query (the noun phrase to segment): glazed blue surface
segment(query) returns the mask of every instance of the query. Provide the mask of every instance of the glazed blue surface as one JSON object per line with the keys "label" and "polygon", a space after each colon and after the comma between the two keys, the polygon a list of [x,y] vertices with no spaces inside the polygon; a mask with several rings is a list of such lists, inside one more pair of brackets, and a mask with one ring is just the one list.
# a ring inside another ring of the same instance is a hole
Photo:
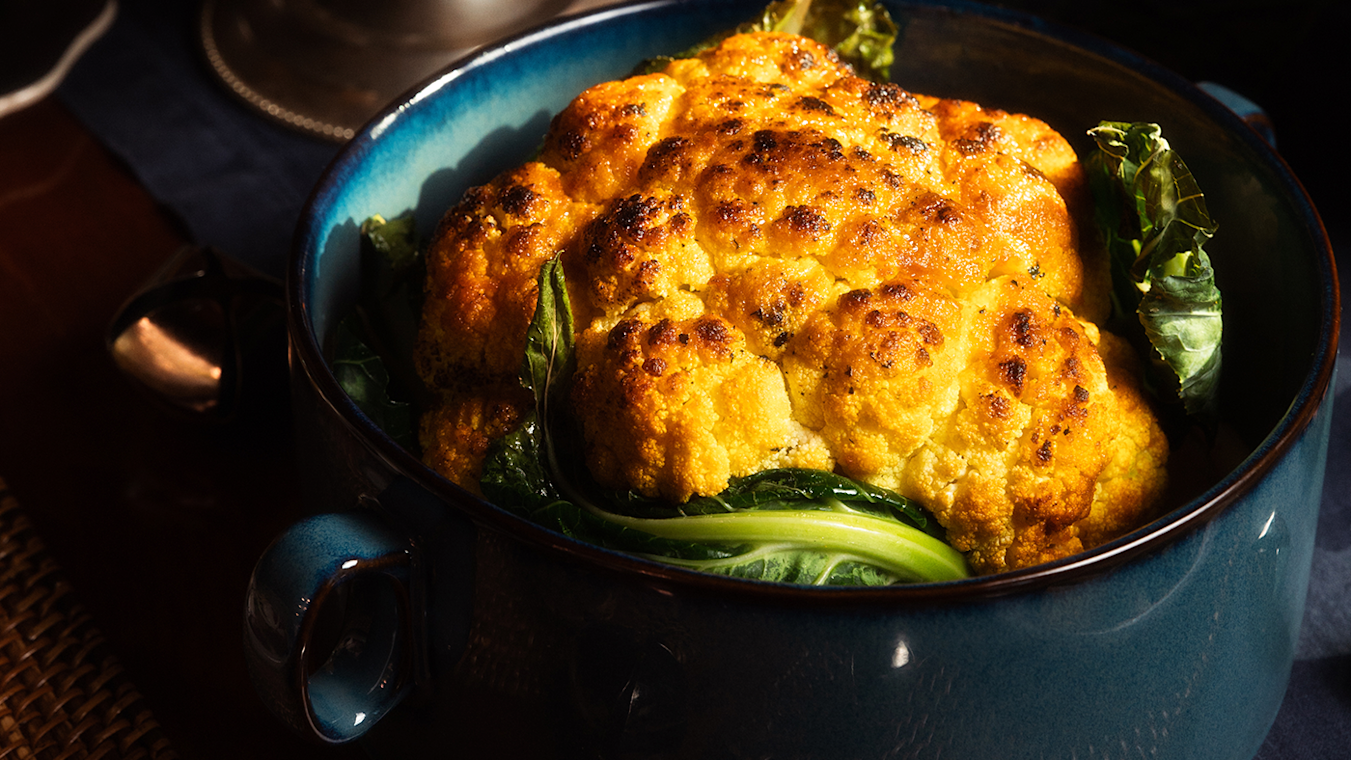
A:
{"label": "glazed blue surface", "polygon": [[1318,474],[1330,415],[1324,412],[1289,457],[1253,495],[1198,531],[1157,554],[1090,581],[1026,594],[958,604],[859,604],[832,608],[720,597],[648,582],[619,583],[609,574],[525,549],[518,542],[491,536],[477,551],[478,573],[488,578],[461,666],[446,668],[441,700],[398,710],[373,730],[367,746],[376,757],[435,756],[435,748],[462,747],[469,756],[566,757],[577,746],[616,756],[697,758],[1082,757],[1248,758],[1256,752],[1281,700],[1295,644],[1311,547],[1314,510],[1284,508],[1318,502]]}
{"label": "glazed blue surface", "polygon": [[1215,100],[1131,55],[1017,15],[973,7],[892,6],[904,25],[894,78],[911,89],[1037,114],[1071,137],[1102,118],[1160,121],[1197,176],[1224,231],[1212,248],[1227,302],[1225,420],[1247,456],[1239,467],[1158,523],[1084,556],[1026,573],[927,588],[800,590],[700,577],[551,537],[444,482],[383,436],[341,395],[317,352],[333,319],[354,299],[358,278],[356,228],[368,215],[414,211],[425,234],[466,187],[530,156],[553,114],[586,85],[623,74],[646,55],[677,49],[749,15],[756,4],[695,2],[634,5],[573,21],[472,58],[372,124],[330,168],[303,221],[291,284],[298,417],[318,509],[343,511],[359,504],[413,540],[425,557],[425,660],[410,698],[375,726],[364,743],[378,757],[432,757],[455,751],[510,757],[1002,757],[1104,757],[1249,758],[1256,752],[1280,704],[1298,636],[1327,451],[1337,297],[1329,252],[1308,202],[1271,151]]}
{"label": "glazed blue surface", "polygon": [[[410,588],[413,560],[409,539],[367,513],[320,514],[291,527],[271,545],[258,562],[246,602],[245,627],[246,649],[256,654],[251,672],[261,691],[272,701],[293,706],[285,718],[295,726],[312,729],[325,741],[343,742],[365,733],[364,722],[376,723],[401,699],[412,678],[411,657],[403,661],[413,647],[408,602],[390,588]],[[316,637],[306,628],[318,621],[311,614],[337,592],[368,606],[370,623],[342,630],[335,640],[340,654],[312,673],[301,673],[304,643]],[[362,583],[374,579],[377,585]]]}

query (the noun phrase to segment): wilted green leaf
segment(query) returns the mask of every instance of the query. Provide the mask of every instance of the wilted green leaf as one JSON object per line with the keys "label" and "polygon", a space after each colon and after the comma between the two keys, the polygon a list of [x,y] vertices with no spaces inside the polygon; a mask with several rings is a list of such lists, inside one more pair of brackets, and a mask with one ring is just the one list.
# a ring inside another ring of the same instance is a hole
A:
{"label": "wilted green leaf", "polygon": [[383,360],[369,346],[362,336],[365,330],[360,313],[352,313],[339,322],[335,330],[331,352],[333,373],[343,390],[372,422],[401,445],[412,450],[417,450],[414,409],[410,403],[393,400],[389,394],[390,378]]}
{"label": "wilted green leaf", "polygon": [[780,0],[767,5],[757,19],[711,37],[673,56],[661,56],[648,59],[638,66],[634,73],[643,74],[658,72],[674,59],[694,57],[735,34],[763,31],[777,31],[806,36],[830,47],[862,76],[875,81],[888,81],[894,57],[893,47],[900,30],[882,5],[868,0]]}
{"label": "wilted green leaf", "polygon": [[1098,151],[1087,160],[1099,224],[1111,256],[1115,317],[1138,322],[1158,362],[1169,370],[1159,383],[1175,389],[1187,412],[1207,422],[1214,416],[1221,365],[1222,300],[1208,255],[1202,246],[1217,231],[1195,178],[1161,134],[1158,124],[1146,123],[1103,122],[1088,133],[1097,141]]}

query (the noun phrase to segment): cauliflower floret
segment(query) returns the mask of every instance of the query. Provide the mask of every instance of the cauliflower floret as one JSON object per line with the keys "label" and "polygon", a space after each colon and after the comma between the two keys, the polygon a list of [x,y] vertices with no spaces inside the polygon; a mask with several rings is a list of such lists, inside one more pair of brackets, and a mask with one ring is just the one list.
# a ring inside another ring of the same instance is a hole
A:
{"label": "cauliflower floret", "polygon": [[701,289],[716,272],[706,252],[694,239],[694,221],[686,209],[687,202],[681,195],[659,190],[650,194],[638,193],[614,200],[605,211],[588,226],[580,240],[581,262],[585,269],[579,280],[579,289],[586,288],[588,304],[609,315],[622,311],[636,302],[657,301],[689,288]]}
{"label": "cauliflower floret", "polygon": [[833,461],[822,440],[793,419],[782,373],[772,361],[746,351],[744,337],[726,321],[710,314],[686,320],[626,318],[607,331],[587,330],[578,343],[578,372],[573,395],[576,408],[581,411],[591,473],[604,484],[683,502],[693,495],[718,493],[727,487],[730,477],[788,465],[831,470]]}
{"label": "cauliflower floret", "polygon": [[538,159],[473,190],[443,219],[429,255],[427,298],[417,357],[422,378],[442,399],[421,423],[428,465],[473,489],[488,442],[508,431],[530,402],[511,389],[537,296],[535,278],[543,261],[561,254],[575,317],[578,367],[571,398],[592,474],[603,483],[677,501],[721,491],[732,478],[783,465],[827,469],[897,490],[930,508],[978,573],[1028,566],[1094,546],[1140,524],[1163,488],[1167,444],[1137,385],[1138,368],[1128,346],[1096,328],[1109,302],[1104,258],[1085,254],[1079,233],[1088,211],[1083,171],[1067,141],[1042,121],[957,100],[943,100],[860,79],[826,47],[790,34],[739,35],[663,71],[591,87],[555,118]]}
{"label": "cauliflower floret", "polygon": [[[1005,276],[991,281],[967,301],[969,353],[959,379],[961,401],[917,456],[907,462],[898,489],[928,504],[948,530],[951,543],[967,553],[973,567],[985,572],[1029,565],[1072,554],[1084,548],[1082,523],[1092,512],[1100,480],[1120,440],[1122,425],[1136,425],[1143,408],[1122,398],[1139,398],[1110,374],[1096,348],[1101,336],[1093,323],[1084,322],[1032,284],[1030,278]],[[1150,502],[1139,498],[1106,509],[1140,512]],[[1146,443],[1167,448],[1161,435]],[[1153,470],[1145,488],[1161,482]],[[1145,414],[1145,426],[1153,426],[1153,417]]]}
{"label": "cauliflower floret", "polygon": [[953,411],[958,401],[958,376],[966,362],[962,304],[944,293],[911,281],[890,283],[875,290],[855,289],[844,294],[829,308],[817,312],[791,342],[782,362],[793,394],[796,416],[825,437],[843,472],[889,488],[897,488],[905,463]]}
{"label": "cauliflower floret", "polygon": [[472,492],[481,493],[479,485],[484,459],[491,442],[516,428],[524,414],[533,407],[534,400],[513,375],[493,382],[482,383],[466,388],[450,388],[437,391],[435,403],[423,414],[419,428],[419,440],[426,464],[449,479],[462,485]]}
{"label": "cauliflower floret", "polygon": [[563,192],[558,171],[534,162],[505,174],[487,185],[470,189],[460,203],[443,216],[426,256],[427,273],[425,302],[415,359],[421,376],[428,387],[436,390],[472,381],[515,374],[520,366],[526,331],[536,306],[538,271],[595,211],[574,202]]}

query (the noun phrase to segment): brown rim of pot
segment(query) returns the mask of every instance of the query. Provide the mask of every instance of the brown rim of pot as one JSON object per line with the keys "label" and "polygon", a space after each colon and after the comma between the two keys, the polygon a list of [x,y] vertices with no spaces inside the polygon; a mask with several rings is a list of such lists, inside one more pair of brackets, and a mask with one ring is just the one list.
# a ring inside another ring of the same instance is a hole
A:
{"label": "brown rim of pot", "polygon": [[[491,529],[593,570],[611,572],[670,592],[691,591],[760,603],[866,608],[884,605],[968,602],[1083,581],[1165,547],[1207,524],[1257,485],[1307,431],[1332,386],[1340,327],[1340,296],[1336,266],[1327,232],[1305,190],[1281,157],[1246,123],[1190,82],[1151,61],[1097,37],[1004,9],[985,9],[972,13],[1080,48],[1125,65],[1190,101],[1252,149],[1261,161],[1270,163],[1312,240],[1321,299],[1318,342],[1310,369],[1288,411],[1242,464],[1196,498],[1123,537],[1064,559],[1014,571],[956,581],[876,587],[813,587],[738,579],[708,574],[633,556],[576,541],[494,506],[437,474],[375,426],[342,391],[322,356],[303,291],[311,269],[301,250],[304,236],[298,231],[287,275],[287,313],[292,355],[327,405],[363,444],[391,466],[469,516],[479,528]],[[307,201],[300,219],[307,219],[320,191],[348,155],[364,152],[348,148],[333,160]],[[483,49],[455,63],[427,81],[434,81],[453,69],[471,66],[492,49]],[[569,25],[624,10],[622,6],[601,9],[570,19]],[[372,119],[375,124],[402,107],[400,100]],[[511,37],[505,44],[539,33],[546,26]],[[350,145],[358,146],[368,133],[364,131]]]}

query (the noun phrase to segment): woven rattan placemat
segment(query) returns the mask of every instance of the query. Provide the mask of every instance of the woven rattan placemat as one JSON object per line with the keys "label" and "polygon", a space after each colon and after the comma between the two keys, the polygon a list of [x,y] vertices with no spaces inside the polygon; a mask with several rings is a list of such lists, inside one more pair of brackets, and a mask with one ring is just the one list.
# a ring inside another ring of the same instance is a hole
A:
{"label": "woven rattan placemat", "polygon": [[0,760],[35,758],[40,760],[114,758],[161,760],[177,758],[152,715],[88,615],[75,600],[72,589],[4,481],[0,479]]}

